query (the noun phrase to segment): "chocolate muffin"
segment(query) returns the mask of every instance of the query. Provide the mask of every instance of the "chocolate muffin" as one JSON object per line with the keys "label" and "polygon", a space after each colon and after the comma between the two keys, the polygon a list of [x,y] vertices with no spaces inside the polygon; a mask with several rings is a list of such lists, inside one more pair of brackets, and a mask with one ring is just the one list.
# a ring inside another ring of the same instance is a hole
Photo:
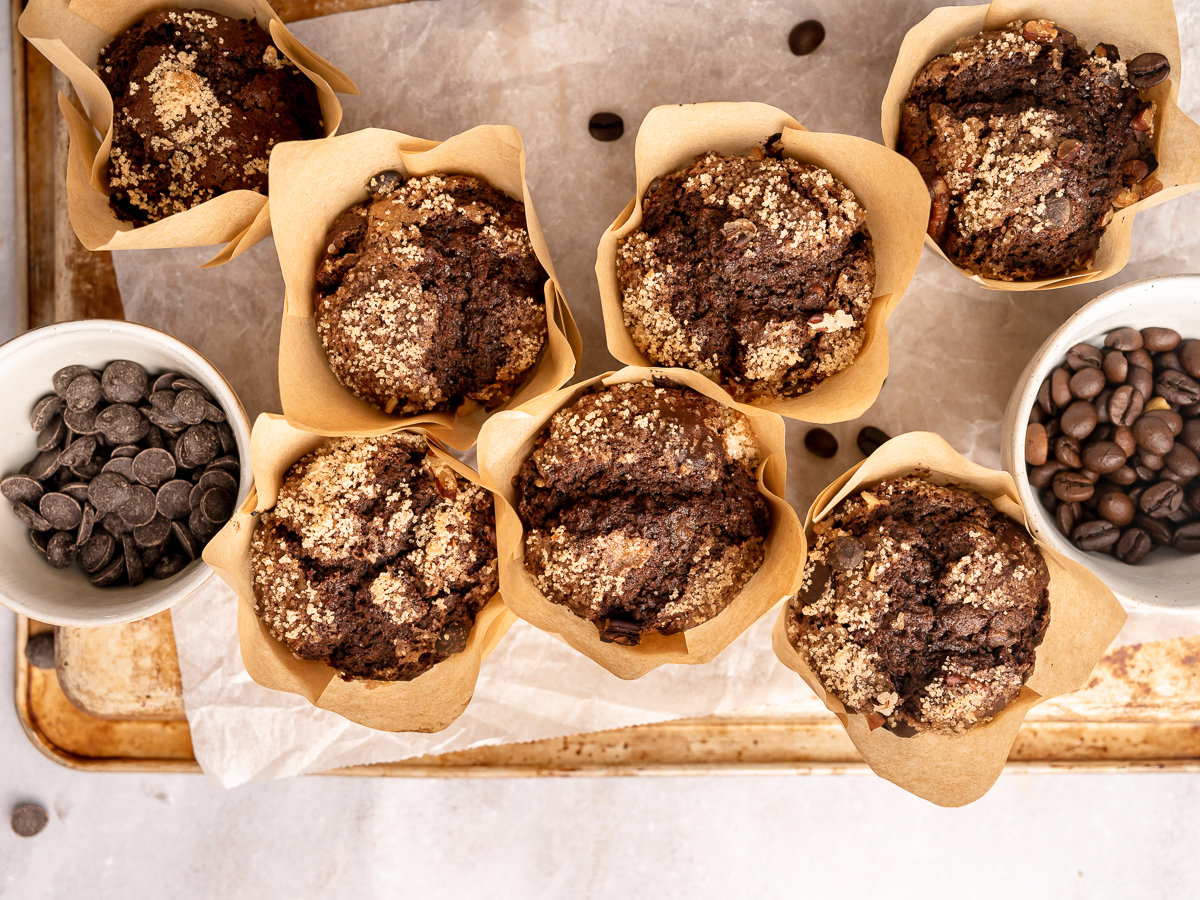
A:
{"label": "chocolate muffin", "polygon": [[430,175],[402,182],[398,172],[384,172],[367,185],[374,198],[347,210],[333,225],[317,273],[316,326],[337,380],[363,399],[390,413],[491,409],[508,401],[533,369],[547,340],[544,288],[548,278],[530,243],[523,204],[477,178],[461,175]]}
{"label": "chocolate muffin", "polygon": [[184,211],[227,192],[245,189],[267,194],[269,154],[276,143],[321,137],[323,125],[317,92],[311,80],[274,46],[269,35],[254,21],[238,21],[210,11],[163,10],[152,12],[101,50],[97,72],[113,98],[113,135],[109,169],[110,205],[119,219],[136,224],[150,223]]}
{"label": "chocolate muffin", "polygon": [[709,152],[685,169],[655,181],[644,199],[642,227],[621,240],[617,260],[625,323],[636,346],[657,365],[687,367],[718,379],[740,402],[763,403],[797,396],[850,365],[860,350],[875,283],[875,263],[864,210],[850,190],[824,169],[779,156],[725,157]]}
{"label": "chocolate muffin", "polygon": [[887,481],[845,499],[829,517],[815,524],[816,539],[808,555],[801,592],[790,601],[787,623],[789,639],[823,684],[849,709],[866,715],[872,729],[884,726],[905,737],[916,732],[959,733],[989,720],[1017,697],[1032,668],[1049,619],[1049,573],[1042,556],[1027,532],[975,491],[960,487],[939,487],[912,475]]}
{"label": "chocolate muffin", "polygon": [[525,565],[546,598],[597,624],[602,640],[635,647],[644,633],[674,634],[710,620],[727,607],[762,563],[770,520],[767,505],[757,486],[758,445],[746,416],[693,391],[644,383],[616,385],[587,394],[552,417],[514,480],[517,508],[525,527]]}
{"label": "chocolate muffin", "polygon": [[[1112,45],[1099,44],[1090,55],[1080,47],[1074,35],[1048,20],[1035,20],[960,39],[952,53],[934,58],[917,76],[901,109],[898,149],[918,167],[930,190],[932,203],[929,233],[956,265],[969,272],[1006,282],[1051,278],[1091,267],[1103,230],[1119,210],[1163,187],[1151,174],[1157,165],[1153,156],[1155,103],[1141,99],[1138,87],[1149,87],[1168,77],[1169,63],[1157,54],[1146,54],[1126,64]],[[1151,56],[1163,64],[1156,69],[1145,64]]]}
{"label": "chocolate muffin", "polygon": [[498,591],[493,501],[488,491],[459,477],[430,451],[424,437],[400,432],[382,438],[341,438],[301,459],[289,470],[274,508],[262,514],[250,545],[256,612],[274,635],[302,659],[327,661],[346,679],[411,680],[464,648],[477,613]]}

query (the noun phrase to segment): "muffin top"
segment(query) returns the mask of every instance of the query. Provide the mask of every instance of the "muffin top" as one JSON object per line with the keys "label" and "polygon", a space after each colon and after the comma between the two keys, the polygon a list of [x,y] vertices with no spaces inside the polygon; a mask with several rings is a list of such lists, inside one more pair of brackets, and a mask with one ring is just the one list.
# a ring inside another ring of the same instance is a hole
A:
{"label": "muffin top", "polygon": [[113,98],[113,137],[109,166],[110,204],[119,219],[142,225],[188,209],[224,193],[242,189],[267,194],[269,154],[276,143],[321,137],[323,125],[317,92],[311,80],[285,57],[255,21],[238,21],[210,11],[161,10],[151,13],[101,50],[97,72]]}
{"label": "muffin top", "polygon": [[865,212],[851,191],[826,170],[785,157],[724,157],[710,151],[685,169],[654,181],[643,201],[644,217],[640,228],[621,240],[617,260],[625,323],[636,346],[657,365],[687,367],[715,377],[741,402],[769,402],[801,394],[852,363],[861,347],[875,283],[875,265]]}
{"label": "muffin top", "polygon": [[1162,187],[1150,174],[1154,168],[1154,104],[1142,101],[1116,48],[1102,44],[1090,55],[1080,48],[1074,36],[1046,19],[962,38],[952,53],[933,59],[917,76],[901,109],[898,149],[916,164],[931,191],[932,205],[929,233],[956,265],[970,272],[1009,282],[1052,277],[1091,267],[1101,235],[1115,212]]}
{"label": "muffin top", "polygon": [[1032,668],[1049,619],[1049,570],[1029,534],[975,491],[960,487],[938,487],[914,475],[883,482],[847,498],[825,519],[814,525],[815,539],[806,562],[802,590],[790,603],[787,623],[790,640],[823,682],[849,709],[866,715],[873,729],[883,725],[904,736],[919,731],[956,734],[989,720],[1017,697]]}
{"label": "muffin top", "polygon": [[460,175],[430,175],[402,182],[398,172],[389,172],[372,178],[373,199],[350,208],[335,222],[317,271],[316,325],[332,369],[339,381],[361,398],[391,414],[498,407],[509,400],[534,367],[548,338],[544,291],[548,278],[530,244],[523,205],[478,178]]}
{"label": "muffin top", "polygon": [[256,612],[273,633],[301,659],[326,661],[348,679],[411,680],[464,647],[477,613],[498,590],[493,502],[490,493],[458,475],[431,451],[423,437],[403,432],[383,437],[338,439],[299,460],[288,472],[275,507],[261,515],[250,546]]}
{"label": "muffin top", "polygon": [[644,632],[675,633],[713,618],[733,600],[761,563],[770,516],[754,474],[760,458],[756,439],[745,415],[690,390],[644,383],[617,385],[590,393],[553,415],[514,480],[518,511],[526,527],[525,564],[544,596],[599,626],[603,640],[634,646]]}

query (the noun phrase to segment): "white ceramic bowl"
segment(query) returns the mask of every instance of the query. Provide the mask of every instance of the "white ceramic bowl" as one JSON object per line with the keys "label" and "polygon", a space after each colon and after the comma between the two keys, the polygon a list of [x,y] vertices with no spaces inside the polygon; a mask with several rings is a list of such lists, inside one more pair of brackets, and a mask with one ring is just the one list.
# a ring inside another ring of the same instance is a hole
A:
{"label": "white ceramic bowl", "polygon": [[1169,548],[1157,548],[1138,565],[1127,565],[1105,554],[1079,551],[1062,534],[1028,482],[1024,457],[1026,425],[1042,381],[1065,360],[1068,349],[1081,341],[1101,347],[1106,333],[1118,327],[1170,327],[1186,338],[1200,338],[1200,275],[1175,275],[1129,283],[1097,297],[1064,323],[1037,351],[1022,374],[1008,404],[1004,421],[1003,466],[1014,478],[1034,536],[1095,572],[1124,603],[1180,611],[1200,610],[1200,554],[1184,554]]}
{"label": "white ceramic bowl", "polygon": [[[144,326],[116,320],[79,320],[34,329],[0,346],[0,475],[14,474],[36,455],[35,433],[28,422],[36,401],[52,392],[52,373],[67,365],[81,364],[100,371],[112,360],[126,359],[139,363],[152,374],[175,370],[205,386],[226,413],[237,442],[241,466],[238,505],[242,504],[251,486],[249,422],[235,393],[218,371],[196,350],[171,336]],[[158,613],[205,582],[213,573],[208,565],[198,558],[177,575],[162,581],[149,577],[135,588],[128,585],[101,588],[92,585],[78,564],[66,569],[53,569],[31,542],[29,532],[4,502],[0,504],[0,603],[44,623],[89,627],[120,624]]]}

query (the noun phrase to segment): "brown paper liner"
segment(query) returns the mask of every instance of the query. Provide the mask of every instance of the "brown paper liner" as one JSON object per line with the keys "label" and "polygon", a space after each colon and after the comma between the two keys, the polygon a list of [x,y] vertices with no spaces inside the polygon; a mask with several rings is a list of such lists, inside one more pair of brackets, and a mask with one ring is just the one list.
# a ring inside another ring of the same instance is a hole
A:
{"label": "brown paper liner", "polygon": [[[997,0],[989,5],[937,8],[908,32],[902,44],[882,105],[882,131],[885,145],[894,150],[898,140],[901,107],[917,74],[932,58],[951,51],[959,38],[998,29],[1012,21],[1048,18],[1075,34],[1082,48],[1092,48],[1101,41],[1115,44],[1126,61],[1146,52],[1159,52],[1170,60],[1171,78],[1142,94],[1157,104],[1154,151],[1160,166],[1153,174],[1164,186],[1163,190],[1116,213],[1102,235],[1092,269],[1053,278],[1018,283],[990,279],[959,269],[962,274],[989,289],[1012,291],[1044,290],[1103,280],[1119,272],[1129,260],[1133,218],[1138,212],[1200,188],[1200,126],[1177,106],[1182,68],[1178,28],[1172,0],[1046,0],[1031,3],[1023,0]],[[954,265],[931,237],[926,236],[926,243],[934,252]]]}
{"label": "brown paper liner", "polygon": [[357,95],[357,87],[345,74],[299,42],[265,0],[205,0],[200,4],[176,0],[31,0],[17,24],[21,34],[71,80],[79,99],[78,107],[60,93],[58,102],[69,129],[67,184],[68,215],[80,242],[90,250],[177,248],[226,244],[207,265],[218,265],[233,258],[271,233],[267,196],[248,190],[233,191],[153,223],[137,227],[117,219],[108,203],[107,171],[112,137],[113,99],[94,70],[103,47],[153,10],[203,8],[235,19],[254,19],[269,33],[276,46],[316,85],[327,136],[336,133],[343,111],[334,91]]}
{"label": "brown paper liner", "polygon": [[[242,659],[250,676],[263,687],[300,695],[316,706],[336,713],[353,722],[382,731],[436,732],[447,728],[465,710],[473,694],[483,660],[492,652],[516,619],[498,593],[479,611],[465,648],[411,681],[344,680],[325,662],[298,659],[283,643],[276,639],[255,612],[249,547],[259,514],[274,507],[286,472],[295,462],[330,439],[294,429],[280,416],[261,414],[256,422],[250,439],[254,486],[242,507],[206,547],[202,556],[238,594],[238,632]],[[475,484],[483,484],[475,472],[431,443],[433,452],[463,478]]]}
{"label": "brown paper liner", "polygon": [[783,155],[827,169],[852,190],[864,207],[873,242],[877,273],[874,301],[866,322],[864,343],[854,363],[801,396],[754,406],[789,417],[815,423],[834,423],[858,418],[873,404],[889,371],[887,323],[916,271],[929,215],[929,195],[918,171],[908,160],[876,143],[848,135],[809,132],[784,112],[763,104],[745,102],[660,106],[650,111],[639,129],[635,150],[637,194],[600,239],[596,265],[609,352],[628,365],[651,366],[655,363],[636,347],[624,322],[621,291],[617,270],[618,242],[642,225],[642,198],[653,179],[678,171],[709,150],[731,156],[745,155],[775,133],[782,133]]}
{"label": "brown paper liner", "polygon": [[[977,726],[958,736],[923,733],[903,739],[884,728],[870,730],[865,715],[849,712],[836,696],[826,690],[787,637],[788,605],[783,606],[771,634],[774,651],[783,664],[799,674],[825,704],[840,719],[860,754],[876,773],[908,791],[941,806],[958,807],[982,797],[1000,775],[1027,711],[1040,702],[1082,688],[1094,667],[1125,622],[1126,614],[1110,590],[1090,571],[1035,539],[1049,570],[1050,621],[1042,643],[1037,648],[1034,668],[1019,696],[988,723]],[[1013,480],[1007,473],[985,468],[967,460],[936,434],[915,432],[892,439],[821,492],[811,506],[805,521],[805,536],[812,540],[812,524],[823,518],[851,493],[879,482],[927,469],[929,482],[968,486],[989,499],[998,510],[1028,528]]]}
{"label": "brown paper liner", "polygon": [[511,127],[484,125],[439,143],[377,128],[322,140],[279,144],[272,153],[270,175],[274,236],[286,287],[279,356],[280,398],[286,419],[297,428],[325,435],[378,435],[404,427],[422,427],[453,448],[463,451],[473,445],[490,412],[480,409],[464,417],[453,413],[389,414],[364,401],[336,380],[316,328],[314,313],[315,277],[330,227],[347,208],[367,199],[366,185],[371,175],[393,168],[412,178],[437,173],[474,175],[524,204],[529,236],[537,258],[549,276],[545,289],[548,342],[527,380],[502,409],[512,408],[561,387],[572,377],[582,350],[580,335],[561,291],[525,180],[525,155],[519,131]]}
{"label": "brown paper liner", "polygon": [[[713,659],[773,606],[796,590],[806,554],[805,539],[793,508],[783,500],[786,481],[785,428],[777,414],[734,402],[725,391],[700,374],[686,369],[629,367],[587,380],[491,418],[480,433],[478,452],[482,482],[497,494],[497,536],[501,590],[510,609],[519,617],[556,636],[621,679],[636,679],[665,663],[704,664]],[[577,400],[591,387],[657,380],[689,388],[747,415],[760,447],[759,487],[770,508],[771,524],[762,565],[735,599],[713,619],[674,635],[643,634],[639,647],[629,647],[600,641],[598,626],[544,597],[524,565],[524,528],[515,508],[513,479],[533,449],[538,436],[552,415]]]}

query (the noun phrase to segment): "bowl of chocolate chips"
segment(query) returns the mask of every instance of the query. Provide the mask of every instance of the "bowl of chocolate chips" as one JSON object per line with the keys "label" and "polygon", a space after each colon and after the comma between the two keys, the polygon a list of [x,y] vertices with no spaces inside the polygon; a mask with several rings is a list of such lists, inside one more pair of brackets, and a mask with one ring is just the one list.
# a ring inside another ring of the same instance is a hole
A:
{"label": "bowl of chocolate chips", "polygon": [[1200,275],[1179,275],[1136,281],[1106,293],[1083,307],[1044,343],[1023,372],[1006,410],[1003,464],[1016,481],[1034,535],[1094,571],[1124,602],[1184,611],[1200,609]]}
{"label": "bowl of chocolate chips", "polygon": [[32,330],[0,346],[0,422],[6,433],[0,452],[0,603],[41,622],[85,627],[118,624],[157,614],[204,583],[213,573],[200,556],[203,548],[250,493],[249,425],[238,398],[221,374],[197,351],[169,335],[141,325],[116,320],[80,320]]}

